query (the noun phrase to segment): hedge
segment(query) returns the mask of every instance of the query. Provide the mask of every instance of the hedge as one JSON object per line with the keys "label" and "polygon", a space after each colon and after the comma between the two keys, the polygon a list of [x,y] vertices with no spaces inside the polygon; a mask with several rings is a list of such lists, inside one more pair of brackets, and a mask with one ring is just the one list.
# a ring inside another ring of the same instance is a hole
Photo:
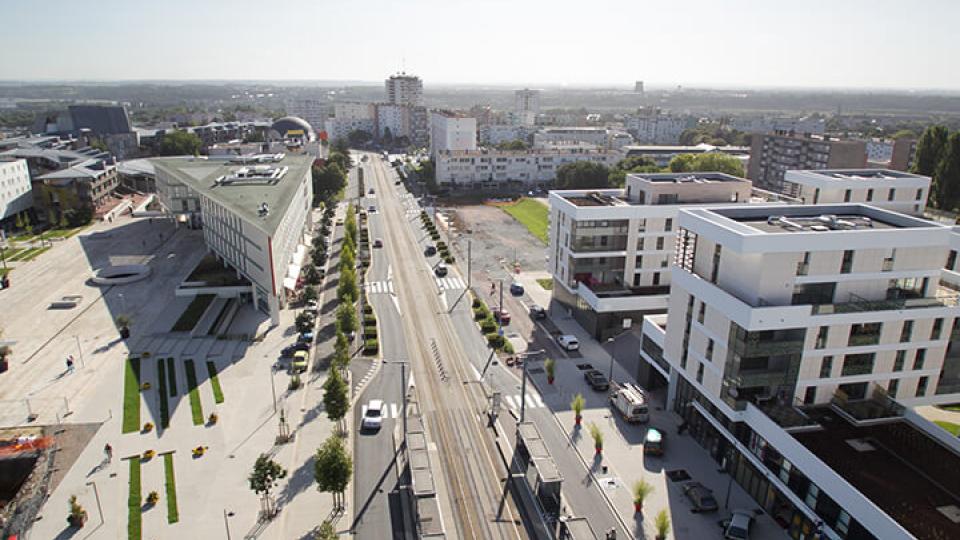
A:
{"label": "hedge", "polygon": [[444,257],[443,261],[444,259],[445,264],[454,264],[455,260],[455,258],[451,256],[447,256],[449,257]]}
{"label": "hedge", "polygon": [[496,330],[497,326],[495,321],[489,318],[484,318],[480,323],[480,327],[481,331],[485,334],[497,331]]}
{"label": "hedge", "polygon": [[367,339],[364,344],[364,351],[363,349],[364,354],[369,355],[376,354],[379,349],[379,344],[378,339],[374,338],[372,339]]}
{"label": "hedge", "polygon": [[365,315],[369,315],[373,314],[373,310],[372,306],[368,303],[365,303],[363,307],[363,312]]}
{"label": "hedge", "polygon": [[363,321],[364,325],[375,325],[377,320],[375,315],[371,314],[365,314],[363,318]]}
{"label": "hedge", "polygon": [[500,349],[503,348],[506,341],[505,337],[500,335],[495,332],[490,333],[486,333],[486,337],[489,345],[496,349]]}

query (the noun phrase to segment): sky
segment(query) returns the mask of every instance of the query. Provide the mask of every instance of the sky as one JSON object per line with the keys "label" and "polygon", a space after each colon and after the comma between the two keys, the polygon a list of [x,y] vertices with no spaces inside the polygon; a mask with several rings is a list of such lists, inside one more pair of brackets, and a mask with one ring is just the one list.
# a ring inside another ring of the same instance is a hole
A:
{"label": "sky", "polygon": [[960,17],[960,1],[954,0],[590,0],[309,0],[94,0],[4,0],[2,10],[5,46],[0,58],[0,80],[348,80],[377,82],[402,69],[421,76],[425,84],[628,86],[641,79],[649,86],[683,84],[688,86],[877,88],[890,89],[960,89],[960,74],[955,26]]}

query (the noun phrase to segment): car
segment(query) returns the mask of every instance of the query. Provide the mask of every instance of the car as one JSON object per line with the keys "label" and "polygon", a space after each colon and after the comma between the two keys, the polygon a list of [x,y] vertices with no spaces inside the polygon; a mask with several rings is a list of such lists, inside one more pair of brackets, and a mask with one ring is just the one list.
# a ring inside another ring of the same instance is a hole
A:
{"label": "car", "polygon": [[718,504],[711,490],[699,482],[694,481],[688,483],[683,486],[683,493],[691,502],[693,506],[692,510],[694,513],[705,512],[714,512],[718,510]]}
{"label": "car", "polygon": [[315,317],[318,315],[319,309],[317,306],[311,306],[309,305],[304,307],[304,312],[314,316]]}
{"label": "car", "polygon": [[383,405],[383,401],[378,399],[372,399],[366,407],[361,423],[361,430],[379,430],[382,425],[383,415],[382,417]]}
{"label": "car", "polygon": [[382,239],[378,238],[376,238],[373,243],[373,247],[376,248],[381,248],[383,247],[383,243]]}
{"label": "car", "polygon": [[557,341],[560,346],[564,349],[568,351],[574,351],[579,349],[579,343],[578,339],[574,336],[569,334],[562,334],[557,337]]}
{"label": "car", "polygon": [[750,535],[750,530],[754,517],[754,513],[748,510],[734,510],[730,518],[721,521],[719,525],[723,528],[724,540],[747,540]]}
{"label": "car", "polygon": [[644,440],[643,447],[643,453],[646,455],[662,456],[664,452],[664,435],[662,431],[652,427],[647,430]]}
{"label": "car", "polygon": [[319,307],[319,301],[315,299],[311,299],[306,302],[305,307],[309,309],[315,309]]}
{"label": "car", "polygon": [[523,284],[518,281],[513,281],[510,286],[510,293],[516,296],[520,296],[524,294],[524,288]]}
{"label": "car", "polygon": [[301,333],[298,337],[298,341],[303,342],[310,343],[313,341],[314,335],[312,332],[303,332],[305,333]]}
{"label": "car", "polygon": [[432,256],[436,254],[437,250],[436,246],[432,245],[427,245],[424,252],[426,256]]}
{"label": "car", "polygon": [[368,207],[368,213],[375,213],[376,211],[376,210],[375,206],[371,205],[369,206]]}
{"label": "car", "polygon": [[396,180],[394,183],[394,185],[401,185],[402,181],[400,180]]}
{"label": "car", "polygon": [[585,379],[594,391],[605,391],[609,389],[609,382],[606,376],[600,371],[595,369],[591,369],[584,372]]}
{"label": "car", "polygon": [[288,346],[281,350],[281,356],[285,358],[292,357],[296,352],[301,351],[309,350],[311,344],[304,342],[300,342]]}
{"label": "car", "polygon": [[341,218],[337,218],[335,222],[337,226],[338,225],[342,225],[344,224],[344,220]]}
{"label": "car", "polygon": [[309,352],[305,351],[298,351],[294,353],[291,365],[292,369],[295,373],[301,373],[306,371],[308,366],[309,358]]}
{"label": "car", "polygon": [[547,316],[547,310],[539,305],[531,305],[530,308],[530,314],[533,319],[545,319]]}
{"label": "car", "polygon": [[448,273],[448,269],[445,264],[441,263],[435,267],[434,272],[437,277],[445,277]]}
{"label": "car", "polygon": [[371,195],[375,194],[375,190],[374,188],[370,188],[368,192],[368,194],[372,194]]}
{"label": "car", "polygon": [[498,307],[494,307],[492,311],[495,320],[499,322],[503,325],[509,325],[511,318],[510,313],[505,309],[501,309]]}

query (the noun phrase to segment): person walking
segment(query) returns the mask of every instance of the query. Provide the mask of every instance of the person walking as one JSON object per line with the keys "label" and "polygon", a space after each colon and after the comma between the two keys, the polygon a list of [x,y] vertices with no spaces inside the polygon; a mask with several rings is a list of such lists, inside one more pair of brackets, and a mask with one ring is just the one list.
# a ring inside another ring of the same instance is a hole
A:
{"label": "person walking", "polygon": [[107,462],[112,462],[112,447],[108,442],[104,447],[104,454],[105,452]]}
{"label": "person walking", "polygon": [[74,356],[70,355],[66,358],[66,362],[67,372],[69,373],[73,373],[74,369],[74,362],[73,357]]}

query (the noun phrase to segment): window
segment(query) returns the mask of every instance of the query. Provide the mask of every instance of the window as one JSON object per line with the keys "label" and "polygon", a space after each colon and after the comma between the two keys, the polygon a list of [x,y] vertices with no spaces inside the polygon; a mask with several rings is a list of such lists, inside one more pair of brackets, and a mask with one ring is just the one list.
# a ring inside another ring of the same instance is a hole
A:
{"label": "window", "polygon": [[844,198],[844,202],[850,202],[851,198],[851,190],[847,189],[848,190],[845,190]]}
{"label": "window", "polygon": [[803,401],[804,405],[811,405],[815,402],[816,394],[816,387],[811,386],[806,388]]}
{"label": "window", "polygon": [[804,501],[809,508],[817,508],[817,500],[819,493],[819,489],[812,481],[809,485],[807,493]]}
{"label": "window", "polygon": [[895,190],[894,188],[890,188],[888,194],[887,201],[893,201],[895,197]]}
{"label": "window", "polygon": [[896,253],[896,249],[894,248],[890,250],[889,254],[885,257],[883,261],[881,270],[884,272],[888,272],[893,270]]}
{"label": "window", "polygon": [[821,361],[820,374],[820,378],[829,378],[832,372],[833,356],[824,356]]}
{"label": "window", "polygon": [[937,318],[934,322],[931,332],[930,340],[936,340],[940,339],[942,331],[944,320],[943,318]]}
{"label": "window", "polygon": [[872,188],[867,190],[866,197],[866,202],[871,202],[873,199],[874,190]]}
{"label": "window", "polygon": [[710,282],[716,284],[719,270],[722,246],[718,244],[715,247],[713,258],[713,263]]}
{"label": "window", "polygon": [[892,398],[896,398],[897,393],[899,385],[899,379],[892,379],[889,384],[887,391],[888,395]]}
{"label": "window", "polygon": [[851,326],[848,342],[848,346],[853,346],[876,345],[879,341],[880,336],[882,329],[882,323],[877,322],[875,323],[859,323]]}
{"label": "window", "polygon": [[920,378],[918,384],[917,388],[916,397],[923,397],[926,393],[928,382],[928,377],[925,376]]}
{"label": "window", "polygon": [[656,286],[660,284],[660,272],[655,272],[653,275],[652,281],[652,285]]}
{"label": "window", "polygon": [[698,383],[702,383],[703,379],[704,371],[704,365],[703,363],[699,363],[698,369],[696,375],[696,379]]}
{"label": "window", "polygon": [[637,250],[639,251],[643,251],[644,249],[645,239],[642,237],[638,239],[637,244]]}
{"label": "window", "polygon": [[677,204],[679,199],[677,194],[659,194],[657,204]]}
{"label": "window", "polygon": [[846,274],[851,272],[853,262],[854,252],[853,250],[845,250],[843,254],[842,262],[841,264],[840,273]]}
{"label": "window", "polygon": [[904,366],[905,361],[905,357],[906,351],[904,350],[899,350],[896,352],[895,361],[893,367],[893,371],[897,372],[898,371],[902,371]]}
{"label": "window", "polygon": [[837,283],[831,282],[824,283],[808,283],[795,285],[791,303],[793,305],[818,304],[829,304],[833,302]]}
{"label": "window", "polygon": [[701,302],[699,306],[699,310],[698,312],[697,319],[698,323],[702,324],[704,323],[705,313],[705,303]]}
{"label": "window", "polygon": [[708,338],[708,342],[705,354],[705,358],[708,360],[712,361],[713,357],[714,348],[714,344],[713,340]]}
{"label": "window", "polygon": [[643,264],[643,257],[641,256],[637,256],[636,259],[635,267],[638,268],[642,268]]}
{"label": "window", "polygon": [[916,351],[916,355],[914,360],[913,369],[915,370],[919,370],[923,369],[924,363],[925,361],[926,349],[921,348]]}
{"label": "window", "polygon": [[809,270],[810,252],[805,252],[802,261],[798,263],[796,273],[796,275],[801,276],[807,275]]}
{"label": "window", "polygon": [[902,327],[900,339],[901,343],[909,342],[911,340],[912,332],[914,321],[910,320],[904,322]]}
{"label": "window", "polygon": [[665,259],[661,261],[660,267],[663,268],[667,268],[669,262],[668,259]]}
{"label": "window", "polygon": [[825,348],[828,337],[829,327],[825,326],[818,327],[819,328],[815,343],[815,349],[821,349]]}
{"label": "window", "polygon": [[817,204],[819,203],[820,189],[816,188],[814,193],[813,204]]}
{"label": "window", "polygon": [[915,199],[916,200],[918,201],[922,199],[923,193],[923,189],[921,188],[919,189],[917,189]]}
{"label": "window", "polygon": [[867,353],[863,354],[845,355],[841,373],[841,376],[846,376],[863,375],[871,373],[873,369],[874,359],[874,353]]}
{"label": "window", "polygon": [[638,227],[638,231],[641,232],[645,232],[646,219],[644,218],[642,219],[637,220]]}
{"label": "window", "polygon": [[672,227],[673,219],[671,218],[666,218],[665,221],[664,229],[667,233],[668,232],[672,231]]}
{"label": "window", "polygon": [[950,250],[945,267],[945,268],[949,270],[953,270],[956,263],[957,255],[957,250]]}
{"label": "window", "polygon": [[656,244],[656,250],[659,251],[663,250],[664,244],[664,237],[657,237]]}

